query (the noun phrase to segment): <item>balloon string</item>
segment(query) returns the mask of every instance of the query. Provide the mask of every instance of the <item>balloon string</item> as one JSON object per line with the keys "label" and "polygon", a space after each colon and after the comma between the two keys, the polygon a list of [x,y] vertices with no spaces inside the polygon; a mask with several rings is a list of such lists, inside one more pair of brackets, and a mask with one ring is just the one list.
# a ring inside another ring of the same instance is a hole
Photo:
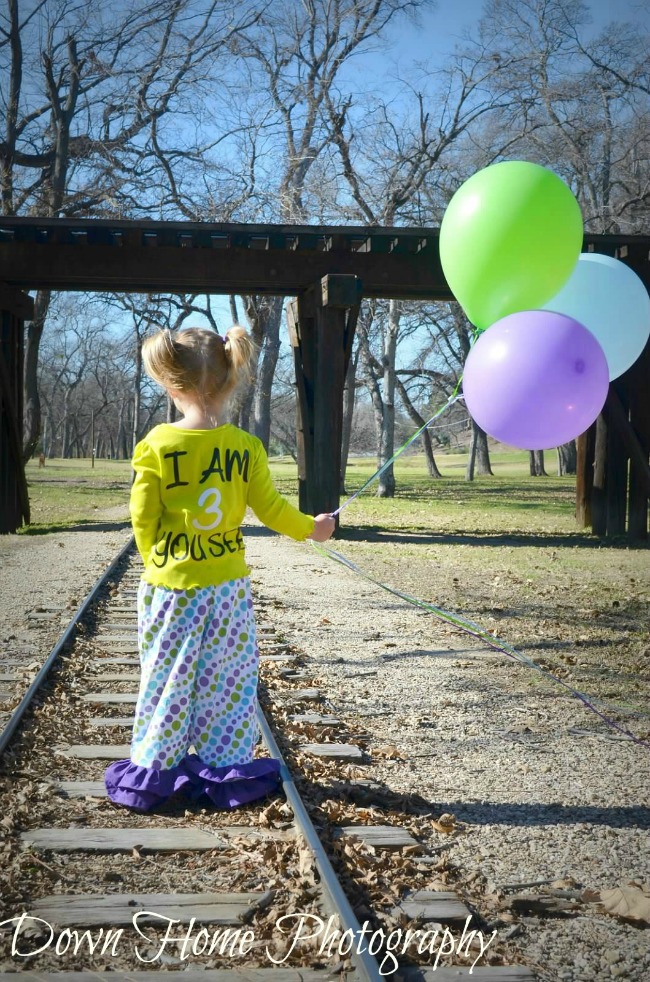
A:
{"label": "balloon string", "polygon": [[311,540],[312,547],[320,554],[344,566],[364,579],[412,605],[431,613],[439,619],[486,643],[491,647],[501,652],[510,658],[536,671],[562,686],[609,726],[641,746],[650,749],[650,744],[633,734],[600,711],[593,703],[590,698],[510,645],[473,622],[451,613],[435,605],[421,600],[383,583],[365,572],[352,561],[338,552]]}
{"label": "balloon string", "polygon": [[[532,660],[504,641],[472,622],[412,596],[383,583],[362,570],[355,563],[334,550],[310,540],[313,548],[320,554],[337,562],[363,578],[410,604],[418,607],[485,643],[514,660],[536,671],[560,685],[592,711],[607,725],[643,747],[650,749],[650,744],[636,736],[600,711],[587,696]],[[358,497],[420,436],[422,432],[444,413],[448,408],[463,397],[459,392],[462,381],[462,374],[451,395],[445,404],[410,437],[367,481],[332,513],[332,517],[336,517]],[[473,340],[479,335],[476,330]]]}
{"label": "balloon string", "polygon": [[434,413],[432,417],[419,427],[416,431],[371,477],[355,492],[334,511],[330,513],[332,517],[336,517],[369,487],[374,481],[378,479],[385,470],[419,437],[421,433],[437,419],[452,405],[463,398],[458,392],[462,379],[462,375],[452,394],[444,405]]}

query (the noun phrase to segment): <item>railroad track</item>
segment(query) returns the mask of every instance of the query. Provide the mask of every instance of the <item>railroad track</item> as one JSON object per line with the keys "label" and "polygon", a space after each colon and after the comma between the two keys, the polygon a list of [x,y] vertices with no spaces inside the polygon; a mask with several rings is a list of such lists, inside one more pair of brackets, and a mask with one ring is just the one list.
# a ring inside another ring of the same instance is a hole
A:
{"label": "railroad track", "polygon": [[[3,763],[0,824],[5,832],[0,891],[4,898],[1,975],[20,971],[36,981],[81,982],[103,969],[120,979],[188,979],[198,969],[204,981],[309,982],[344,977],[373,982],[389,975],[440,982],[466,977],[495,982],[530,982],[535,978],[526,967],[483,964],[468,975],[468,966],[479,960],[478,933],[470,912],[453,891],[419,889],[435,862],[406,828],[370,822],[334,823],[303,792],[331,775],[343,801],[351,790],[363,793],[372,784],[357,776],[365,752],[357,743],[341,742],[342,724],[323,702],[305,660],[277,635],[262,598],[258,598],[258,630],[264,682],[261,702],[271,707],[277,733],[260,709],[264,752],[280,760],[284,795],[226,814],[171,803],[158,814],[142,816],[116,808],[105,796],[102,775],[108,760],[126,758],[138,683],[137,628],[134,602],[141,567],[128,545],[116,557],[88,595],[13,711],[5,717],[0,742]],[[384,857],[399,855],[398,876],[406,888],[388,917],[369,909],[358,889],[375,861],[390,881],[391,869]],[[455,930],[468,940],[457,967],[448,966],[450,942],[439,944]],[[333,860],[364,919],[362,925],[332,865]],[[414,943],[391,946],[391,937],[402,942],[409,927],[416,932]],[[313,760],[305,778],[295,760]],[[0,667],[8,679],[18,658]],[[433,938],[414,959],[412,947]]]}

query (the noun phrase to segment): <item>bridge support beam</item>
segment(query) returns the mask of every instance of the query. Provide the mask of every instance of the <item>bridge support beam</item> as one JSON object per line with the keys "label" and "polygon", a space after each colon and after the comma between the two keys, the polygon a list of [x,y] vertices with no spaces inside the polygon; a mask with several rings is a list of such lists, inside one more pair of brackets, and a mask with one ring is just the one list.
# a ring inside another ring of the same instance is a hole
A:
{"label": "bridge support beam", "polygon": [[332,512],[338,507],[341,482],[341,453],[343,418],[343,393],[361,299],[362,286],[359,278],[350,274],[327,274],[321,281],[304,291],[287,305],[287,319],[296,372],[299,491],[300,510],[313,514]]}
{"label": "bridge support beam", "polygon": [[29,296],[12,287],[0,283],[0,534],[13,533],[24,523],[29,523],[30,517],[29,502],[22,455],[24,322],[33,316],[33,301]]}

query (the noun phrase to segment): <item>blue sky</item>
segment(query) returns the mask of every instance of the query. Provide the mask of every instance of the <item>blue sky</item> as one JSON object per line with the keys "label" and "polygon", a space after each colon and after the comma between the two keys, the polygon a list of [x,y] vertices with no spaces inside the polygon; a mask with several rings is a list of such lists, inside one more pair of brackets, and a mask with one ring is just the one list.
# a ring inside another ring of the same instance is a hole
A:
{"label": "blue sky", "polygon": [[[399,35],[399,43],[403,51],[402,57],[411,61],[443,55],[452,51],[456,41],[460,39],[465,29],[474,27],[481,17],[486,0],[438,0],[437,6],[421,16],[419,26],[404,21],[396,31]],[[596,34],[611,21],[632,21],[650,27],[650,6],[646,0],[585,0],[593,19],[592,31]]]}
{"label": "blue sky", "polygon": [[[384,78],[405,77],[416,63],[430,62],[432,67],[443,66],[466,30],[474,28],[482,15],[486,0],[438,0],[437,5],[420,16],[418,24],[404,18],[395,22],[391,30],[389,44],[381,51],[358,55],[350,67],[349,79],[360,78],[364,87],[374,84],[381,86]],[[592,28],[582,30],[582,36],[596,35],[612,21],[632,21],[650,30],[650,5],[647,0],[585,0],[593,19]],[[227,297],[214,297],[213,306],[221,324],[225,326],[231,320]]]}

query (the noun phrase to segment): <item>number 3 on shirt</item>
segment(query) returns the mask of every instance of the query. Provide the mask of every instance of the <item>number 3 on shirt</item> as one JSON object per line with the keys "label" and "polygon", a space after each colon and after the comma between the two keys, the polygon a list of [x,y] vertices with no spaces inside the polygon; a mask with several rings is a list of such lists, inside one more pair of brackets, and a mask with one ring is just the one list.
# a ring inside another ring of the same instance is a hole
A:
{"label": "number 3 on shirt", "polygon": [[214,520],[209,524],[202,524],[194,518],[192,521],[193,527],[201,531],[206,531],[215,528],[223,520],[223,514],[219,506],[221,502],[221,494],[219,490],[215,488],[207,488],[200,496],[198,500],[198,506],[203,509],[206,515],[214,515]]}

